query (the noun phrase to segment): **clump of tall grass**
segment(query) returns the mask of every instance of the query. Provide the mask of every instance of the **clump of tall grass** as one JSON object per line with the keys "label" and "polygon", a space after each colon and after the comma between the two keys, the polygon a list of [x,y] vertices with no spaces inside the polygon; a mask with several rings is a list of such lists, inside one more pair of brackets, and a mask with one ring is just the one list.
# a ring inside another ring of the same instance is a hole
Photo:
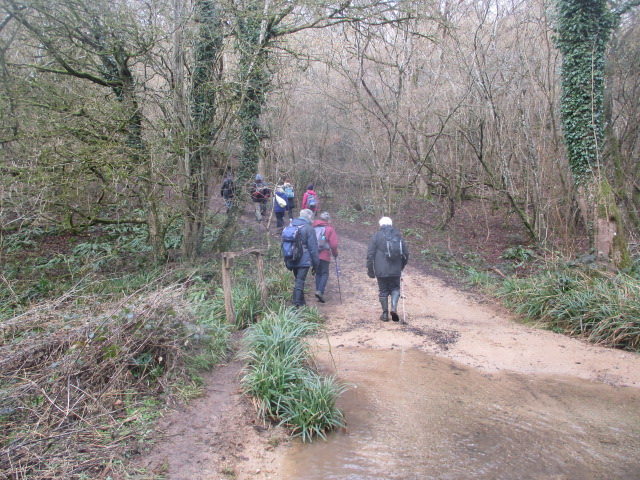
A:
{"label": "clump of tall grass", "polygon": [[[233,283],[232,290],[232,296],[236,320],[235,327],[238,329],[243,329],[256,322],[267,310],[266,306],[263,304],[259,287],[254,280],[247,278]],[[211,310],[210,314],[214,317],[225,318],[226,314],[224,296],[224,292],[222,287],[217,287],[214,292],[209,305]]]}
{"label": "clump of tall grass", "polygon": [[244,392],[253,398],[259,413],[262,417],[274,420],[291,429],[293,436],[301,436],[303,441],[311,440],[317,436],[324,438],[327,431],[345,426],[343,414],[336,406],[336,399],[346,389],[336,381],[335,377],[321,377],[312,367],[310,361],[312,350],[307,337],[320,329],[317,312],[280,307],[279,311],[268,314],[258,323],[249,328],[245,336],[246,349],[244,356],[247,362],[242,383]]}
{"label": "clump of tall grass", "polygon": [[539,322],[554,330],[577,336],[581,336],[592,342],[634,351],[640,351],[640,282],[633,277],[620,272],[615,274],[601,270],[577,265],[564,265],[542,271],[531,277],[520,279],[513,278],[505,280],[498,293],[511,308],[528,319]]}
{"label": "clump of tall grass", "polygon": [[[279,309],[282,304],[288,303],[292,290],[294,279],[291,273],[283,267],[280,253],[274,246],[271,252],[265,256],[264,270],[267,295],[266,302],[262,300],[262,294],[255,265],[255,260],[249,256],[238,257],[233,273],[232,286],[232,296],[236,321],[234,326],[238,329],[243,329],[255,323],[264,315],[271,311]],[[224,292],[221,286],[217,286],[212,293],[207,293],[211,298],[212,315],[222,318],[226,316]]]}
{"label": "clump of tall grass", "polygon": [[271,261],[267,266],[265,273],[270,306],[277,310],[277,305],[288,302],[290,300],[294,283],[294,277],[292,273],[282,266],[279,250],[277,261]]}

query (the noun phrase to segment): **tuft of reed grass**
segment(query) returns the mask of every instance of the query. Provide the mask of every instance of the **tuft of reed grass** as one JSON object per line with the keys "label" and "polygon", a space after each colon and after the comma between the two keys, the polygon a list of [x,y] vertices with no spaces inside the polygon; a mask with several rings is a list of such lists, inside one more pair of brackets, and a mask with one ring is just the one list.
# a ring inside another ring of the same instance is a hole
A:
{"label": "tuft of reed grass", "polygon": [[346,389],[336,381],[335,377],[323,378],[311,367],[311,347],[307,338],[320,330],[321,324],[318,320],[318,313],[307,309],[282,308],[268,314],[258,323],[249,328],[245,336],[246,347],[243,356],[246,361],[245,372],[242,382],[244,392],[253,398],[259,413],[262,417],[278,421],[282,425],[289,427],[295,436],[301,436],[304,441],[308,441],[317,436],[325,438],[325,433],[337,427],[344,427],[344,417],[335,404],[337,397]]}
{"label": "tuft of reed grass", "polygon": [[[232,294],[236,318],[235,328],[239,329],[243,329],[253,324],[267,311],[267,307],[263,304],[260,291],[255,282],[251,279],[245,279],[241,281],[235,282],[232,288]],[[222,288],[217,287],[211,300],[211,315],[215,317],[224,318],[226,314],[224,299],[224,292]]]}
{"label": "tuft of reed grass", "polygon": [[541,323],[554,330],[577,336],[581,336],[592,342],[618,348],[640,352],[640,282],[633,277],[620,272],[616,274],[591,268],[572,266],[560,266],[552,269],[543,271],[534,276],[522,279],[509,279],[504,282],[499,290],[499,295],[503,298],[507,305],[526,318]]}
{"label": "tuft of reed grass", "polygon": [[339,428],[345,428],[346,424],[343,413],[336,407],[336,401],[339,396],[346,391],[346,387],[338,383],[335,377],[323,377],[314,372],[308,372],[289,392],[282,400],[280,412],[281,419],[280,424],[291,428],[293,436],[300,436],[304,442],[310,441],[316,436],[326,440],[325,432]]}

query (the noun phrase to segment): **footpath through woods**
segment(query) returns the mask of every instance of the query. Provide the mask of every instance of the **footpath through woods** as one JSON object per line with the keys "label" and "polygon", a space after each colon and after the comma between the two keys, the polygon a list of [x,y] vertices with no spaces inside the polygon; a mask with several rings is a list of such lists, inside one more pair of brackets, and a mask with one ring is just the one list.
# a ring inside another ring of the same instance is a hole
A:
{"label": "footpath through woods", "polygon": [[[454,403],[465,403],[464,382],[485,381],[475,389],[485,390],[483,400],[493,409],[504,398],[499,408],[502,415],[514,416],[508,430],[525,421],[526,411],[540,410],[546,426],[539,432],[529,424],[524,433],[522,449],[537,435],[543,445],[547,438],[562,442],[562,423],[569,404],[573,405],[569,414],[584,417],[579,427],[586,437],[595,437],[596,446],[584,450],[598,462],[620,449],[628,459],[608,478],[622,478],[640,464],[640,355],[606,348],[521,324],[495,302],[469,293],[422,271],[415,261],[410,260],[403,279],[404,301],[400,301],[400,314],[406,313],[406,324],[380,321],[376,282],[366,276],[365,260],[367,244],[341,234],[339,260],[342,303],[340,302],[333,262],[325,304],[317,303],[313,295],[313,276],[307,282],[307,303],[317,305],[326,319],[327,331],[318,337],[319,364],[325,373],[336,373],[339,380],[350,385],[352,393],[367,382],[378,383],[371,387],[390,391],[399,406],[407,386],[397,387],[397,372],[387,369],[390,357],[378,363],[372,361],[371,352],[402,353],[402,360],[414,359],[413,352],[445,364],[444,370],[434,364],[425,370],[424,381],[429,377],[428,391],[439,394],[423,411],[407,412],[410,420],[431,414],[434,419],[457,416]],[[241,363],[234,359],[209,375],[205,396],[163,419],[162,430],[164,434],[150,452],[139,459],[136,465],[147,469],[148,475],[139,478],[154,478],[153,473],[172,480],[310,478],[346,478],[339,459],[329,461],[337,470],[334,476],[319,471],[310,476],[309,468],[328,454],[315,450],[314,459],[305,459],[305,451],[313,448],[288,439],[282,430],[258,421],[250,401],[239,394]],[[436,445],[450,452],[452,422],[437,429],[435,422],[424,451],[416,453],[422,458],[433,456],[433,464],[405,466],[399,463],[385,478],[443,478],[438,465],[455,462],[467,455],[466,468],[477,468],[476,478],[509,478],[489,473],[483,477],[488,459],[458,451],[455,458],[442,459]],[[615,419],[607,418],[607,406],[598,401],[586,404],[563,397],[562,379],[567,379],[577,397],[589,397],[590,385],[609,393],[630,431],[617,437]],[[575,478],[571,474],[598,474],[600,467],[573,463],[558,478]],[[517,375],[518,382],[509,384],[509,395],[497,393],[504,375]],[[536,379],[554,377],[547,393],[532,387]],[[347,410],[348,429],[326,443],[342,441],[350,435],[350,414]],[[358,402],[365,402],[364,392],[352,407],[352,426],[358,413]],[[520,467],[539,464],[540,458],[524,459]],[[446,478],[465,478],[449,467]],[[525,396],[541,405],[518,405]],[[466,409],[481,417],[483,411],[467,404]],[[603,425],[590,430],[590,423],[597,422],[602,418]],[[558,465],[576,460],[557,458]],[[385,418],[376,418],[376,423],[385,424]],[[541,473],[551,475],[553,466]],[[418,375],[414,383],[424,383]],[[408,474],[406,468],[418,469]],[[373,408],[362,403],[362,409]]]}

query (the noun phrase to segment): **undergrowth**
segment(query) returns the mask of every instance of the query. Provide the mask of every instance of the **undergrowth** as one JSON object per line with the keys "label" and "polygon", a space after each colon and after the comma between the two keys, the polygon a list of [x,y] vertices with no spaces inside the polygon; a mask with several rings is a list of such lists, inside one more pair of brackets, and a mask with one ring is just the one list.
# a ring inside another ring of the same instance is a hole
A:
{"label": "undergrowth", "polygon": [[526,278],[509,278],[504,281],[497,292],[509,307],[526,318],[555,331],[585,338],[589,341],[612,347],[640,352],[640,279],[635,275],[621,272],[613,273],[603,269],[574,263],[554,265]]}
{"label": "undergrowth", "polygon": [[148,249],[141,240],[146,233],[140,228],[114,227],[88,232],[80,236],[34,229],[1,238],[3,270],[0,280],[0,470],[0,477],[9,479],[104,478],[122,473],[127,456],[138,451],[153,438],[153,422],[169,405],[201,395],[203,389],[202,371],[211,369],[228,355],[232,328],[217,309],[214,287],[221,268],[216,264],[156,266],[148,262]]}
{"label": "undergrowth", "polygon": [[111,474],[132,444],[147,439],[151,433],[150,422],[160,415],[164,406],[181,395],[190,396],[197,394],[198,378],[194,373],[200,368],[211,367],[227,354],[230,329],[220,319],[210,315],[210,306],[195,293],[204,287],[196,277],[177,283],[153,282],[131,294],[115,298],[90,294],[88,286],[55,301],[34,305],[27,311],[2,323],[0,333],[0,410],[2,417],[0,432],[0,470],[10,478],[27,478],[31,479],[101,477]]}
{"label": "undergrowth", "polygon": [[[92,232],[80,237],[35,230],[1,238],[3,269],[0,281],[0,472],[8,479],[107,478],[125,475],[127,457],[141,451],[153,438],[154,421],[172,404],[199,396],[203,390],[203,372],[211,370],[229,354],[232,331],[269,323],[274,316],[288,315],[308,326],[307,332],[315,331],[320,322],[318,310],[310,309],[293,314],[281,309],[290,297],[293,275],[284,268],[277,244],[264,254],[265,301],[254,255],[238,257],[232,272],[232,292],[237,324],[227,323],[223,291],[220,286],[221,268],[217,261],[194,266],[175,264],[156,266],[149,264],[143,229],[114,227]],[[300,357],[300,373],[281,399],[280,421],[305,439],[322,434],[332,425],[343,424],[334,402],[341,389],[334,380],[321,377]],[[239,232],[238,244],[243,248],[255,241],[255,231]],[[173,235],[170,246],[179,247],[179,239]],[[265,360],[260,368],[271,368],[274,362]],[[257,368],[259,356],[250,364]],[[276,411],[270,406],[263,413]]]}

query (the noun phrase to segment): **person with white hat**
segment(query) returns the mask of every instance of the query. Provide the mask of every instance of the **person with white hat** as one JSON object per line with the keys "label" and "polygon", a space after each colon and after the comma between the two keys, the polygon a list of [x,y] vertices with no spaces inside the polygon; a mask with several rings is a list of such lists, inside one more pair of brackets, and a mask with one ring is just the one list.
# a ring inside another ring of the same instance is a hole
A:
{"label": "person with white hat", "polygon": [[[379,319],[385,322],[389,320],[389,312],[393,321],[400,321],[397,312],[397,306],[400,295],[400,284],[402,272],[408,262],[409,256],[408,248],[401,234],[393,225],[390,217],[382,217],[379,221],[380,228],[372,237],[368,246],[367,259],[367,273],[369,277],[377,279],[379,294],[379,300],[382,307],[382,313]],[[391,310],[389,310],[389,296],[391,296]]]}

